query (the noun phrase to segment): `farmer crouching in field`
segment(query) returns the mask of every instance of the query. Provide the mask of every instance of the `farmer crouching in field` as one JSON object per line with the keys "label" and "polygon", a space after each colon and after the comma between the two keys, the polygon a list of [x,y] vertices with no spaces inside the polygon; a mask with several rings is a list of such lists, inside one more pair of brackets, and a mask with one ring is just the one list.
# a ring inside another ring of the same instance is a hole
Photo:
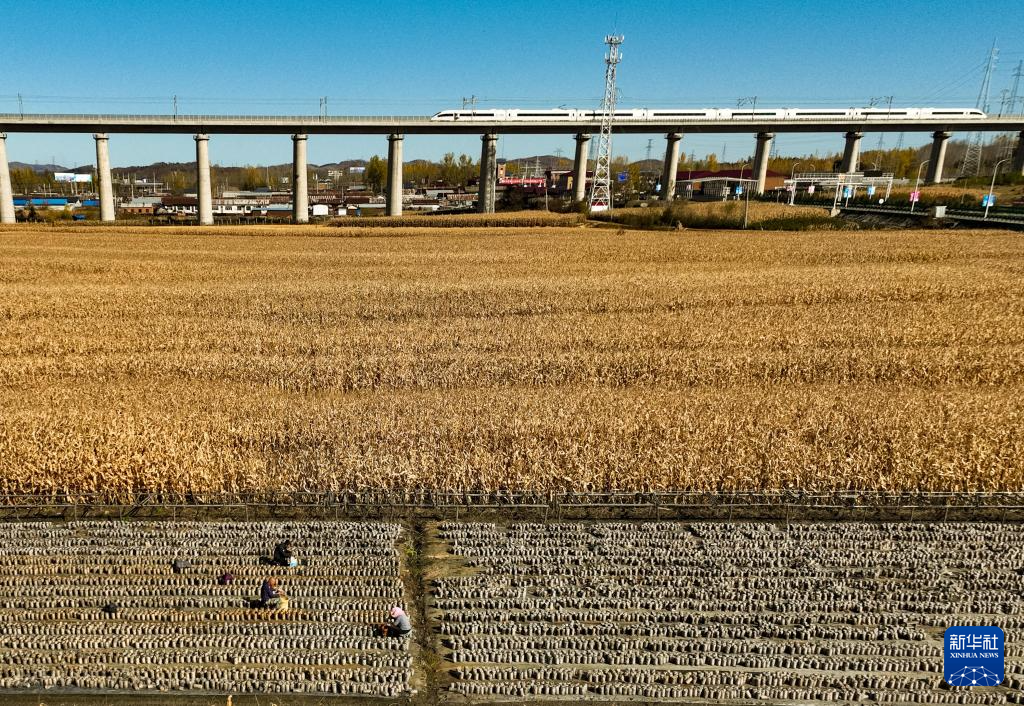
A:
{"label": "farmer crouching in field", "polygon": [[264,580],[260,592],[260,606],[264,608],[286,610],[288,606],[288,599],[283,589],[279,588],[277,578],[271,577]]}
{"label": "farmer crouching in field", "polygon": [[377,634],[380,636],[393,637],[403,637],[411,633],[412,628],[410,619],[401,607],[396,606],[391,609],[388,621],[378,626]]}
{"label": "farmer crouching in field", "polygon": [[297,566],[297,560],[294,554],[290,540],[286,540],[275,546],[271,563],[283,567],[293,567]]}

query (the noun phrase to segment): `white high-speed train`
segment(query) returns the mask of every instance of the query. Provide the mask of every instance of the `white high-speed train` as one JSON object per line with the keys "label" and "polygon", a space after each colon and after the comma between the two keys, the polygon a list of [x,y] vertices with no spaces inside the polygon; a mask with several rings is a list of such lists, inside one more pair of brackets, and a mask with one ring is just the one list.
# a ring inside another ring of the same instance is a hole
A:
{"label": "white high-speed train", "polygon": [[[839,109],[817,108],[805,109],[789,108],[767,109],[619,109],[615,111],[615,119],[623,121],[642,121],[663,123],[675,121],[708,120],[722,121],[735,120],[837,120],[902,121],[918,119],[953,119],[957,120],[986,118],[985,112],[971,108],[872,108]],[[448,110],[437,113],[431,119],[435,121],[473,121],[490,122],[501,121],[524,122],[579,122],[599,119],[600,115],[597,111],[585,109],[485,109],[481,110]]]}

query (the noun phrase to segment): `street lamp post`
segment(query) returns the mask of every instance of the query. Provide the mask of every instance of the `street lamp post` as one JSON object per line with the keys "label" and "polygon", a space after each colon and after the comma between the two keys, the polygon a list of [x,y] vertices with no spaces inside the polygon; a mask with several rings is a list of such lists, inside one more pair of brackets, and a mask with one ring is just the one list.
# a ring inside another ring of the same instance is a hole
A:
{"label": "street lamp post", "polygon": [[745,163],[741,165],[739,177],[739,183],[743,191],[745,197],[745,201],[743,221],[743,229],[747,229],[748,221],[749,199],[749,190],[743,187],[742,178],[743,170],[749,164]]}
{"label": "street lamp post", "polygon": [[913,213],[915,209],[917,201],[916,198],[919,198],[919,188],[922,168],[931,160],[925,160],[919,165],[919,169],[917,175],[914,192],[916,195],[915,200],[912,200],[911,207],[911,213]]}
{"label": "street lamp post", "polygon": [[745,202],[744,211],[743,225],[743,229],[747,229],[748,225],[749,199],[749,189],[744,189]]}
{"label": "street lamp post", "polygon": [[796,188],[795,177],[795,167],[802,163],[797,162],[792,166],[791,173],[791,192],[790,201],[789,205],[794,205],[795,199]]}
{"label": "street lamp post", "polygon": [[1001,164],[1007,161],[1010,161],[1010,157],[997,162],[994,169],[987,200],[986,203],[984,215],[984,219],[987,219],[992,202],[994,189],[994,185],[999,168]]}

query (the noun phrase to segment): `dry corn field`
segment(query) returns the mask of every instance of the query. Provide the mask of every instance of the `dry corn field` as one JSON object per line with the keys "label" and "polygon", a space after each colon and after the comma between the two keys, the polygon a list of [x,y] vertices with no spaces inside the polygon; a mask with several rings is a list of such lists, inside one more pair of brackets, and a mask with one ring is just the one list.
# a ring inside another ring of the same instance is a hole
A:
{"label": "dry corn field", "polygon": [[[923,193],[921,194],[939,199],[945,199],[956,204],[962,197],[979,201],[982,197],[988,193],[988,188],[968,188],[940,185],[924,185],[917,188]],[[908,196],[915,188],[913,184],[895,185],[890,194],[902,196]]]}
{"label": "dry corn field", "polygon": [[256,230],[275,237],[240,236],[224,230],[63,231],[19,226],[0,231],[0,492],[41,494],[99,492],[122,498],[143,490],[171,493],[352,490],[382,488],[460,490],[759,490],[763,489],[1024,490],[1024,238],[996,232],[741,233],[612,231],[583,229],[423,231],[370,238],[292,237],[303,229]]}
{"label": "dry corn field", "polygon": [[357,218],[349,217],[338,218],[331,221],[332,225],[344,228],[353,227],[398,228],[421,227],[431,228],[482,227],[546,227],[561,226],[565,227],[582,224],[585,220],[582,213],[558,213],[533,210],[487,214],[476,213],[439,214],[423,213],[410,213],[399,217],[375,216]]}
{"label": "dry corn field", "polygon": [[[824,206],[800,205],[791,206],[786,203],[762,202],[757,201],[746,203],[742,201],[732,200],[730,201],[678,201],[673,203],[674,215],[666,225],[671,225],[671,220],[678,218],[683,225],[704,219],[734,220],[738,223],[742,221],[743,215],[746,210],[749,226],[754,227],[761,223],[776,219],[788,219],[812,216],[827,218],[830,209]],[[600,221],[628,222],[631,217],[650,217],[656,214],[661,215],[665,209],[665,203],[657,202],[645,207],[617,208],[612,211],[594,214],[593,219]],[[837,227],[845,224],[841,221],[835,221]]]}
{"label": "dry corn field", "polygon": [[748,213],[748,221],[752,224],[771,219],[798,216],[817,215],[824,216],[828,214],[829,209],[823,206],[797,205],[791,206],[787,203],[763,202],[759,201],[747,203],[735,201],[708,201],[704,202],[696,201],[685,203],[685,209],[689,212],[703,216],[722,215],[736,215],[741,216],[745,208]]}

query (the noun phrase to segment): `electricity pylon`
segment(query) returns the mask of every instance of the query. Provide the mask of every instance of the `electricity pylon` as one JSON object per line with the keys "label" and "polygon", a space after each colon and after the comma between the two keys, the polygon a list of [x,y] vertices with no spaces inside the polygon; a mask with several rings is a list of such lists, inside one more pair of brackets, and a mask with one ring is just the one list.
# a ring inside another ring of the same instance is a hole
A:
{"label": "electricity pylon", "polygon": [[[960,176],[976,176],[980,174],[982,159],[984,134],[979,131],[970,134],[967,148],[960,172]],[[993,43],[986,66],[986,70],[976,104],[976,108],[987,114],[989,108],[989,97],[992,77],[998,60],[999,51]]]}
{"label": "electricity pylon", "polygon": [[618,35],[607,35],[604,40],[609,49],[605,59],[606,64],[604,97],[602,103],[601,130],[598,145],[597,157],[589,202],[590,211],[597,212],[612,209],[611,180],[610,169],[612,142],[612,123],[614,118],[617,95],[616,88],[616,68],[621,59],[619,48],[625,37]]}

